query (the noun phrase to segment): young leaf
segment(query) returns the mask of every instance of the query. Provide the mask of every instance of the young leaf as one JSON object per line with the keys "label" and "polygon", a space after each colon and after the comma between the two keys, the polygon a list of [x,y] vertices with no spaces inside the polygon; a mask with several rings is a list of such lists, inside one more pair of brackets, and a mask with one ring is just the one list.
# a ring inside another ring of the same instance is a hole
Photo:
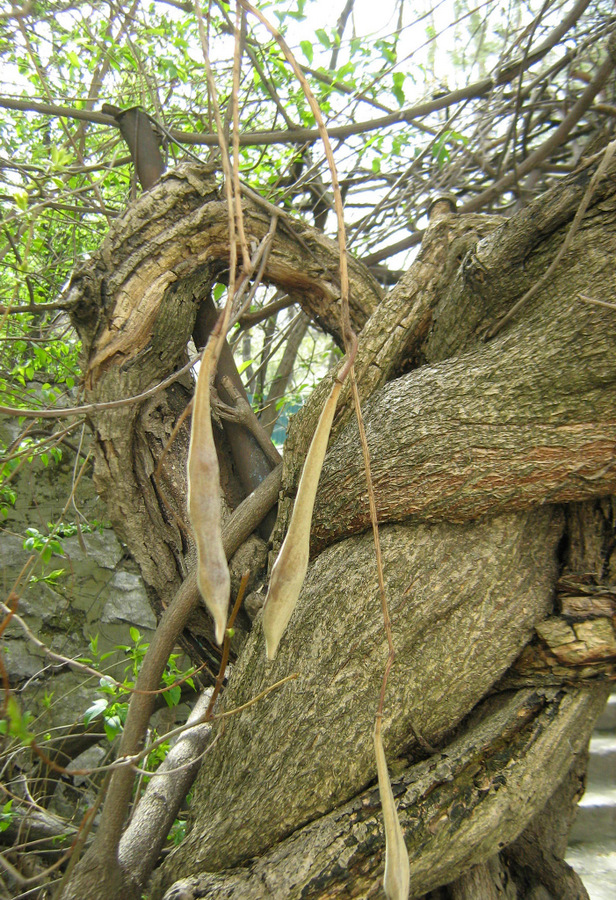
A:
{"label": "young leaf", "polygon": [[403,106],[405,102],[405,96],[403,88],[404,82],[406,77],[404,73],[396,72],[393,75],[393,86],[392,91],[400,107]]}
{"label": "young leaf", "polygon": [[311,41],[305,40],[300,42],[300,46],[307,60],[309,65],[312,65],[314,55],[314,51],[313,46]]}
{"label": "young leaf", "polygon": [[13,820],[15,814],[11,810],[13,802],[12,798],[2,806],[0,813],[0,832],[7,830]]}
{"label": "young leaf", "polygon": [[321,44],[327,49],[331,49],[331,41],[324,29],[319,29],[315,31],[316,36]]}
{"label": "young leaf", "polygon": [[104,712],[108,705],[108,701],[104,698],[98,698],[86,711],[84,714],[84,723],[86,726],[95,718]]}
{"label": "young leaf", "polygon": [[139,631],[135,626],[131,626],[129,630],[130,635],[131,639],[135,644],[139,643],[141,636]]}
{"label": "young leaf", "polygon": [[120,718],[118,715],[114,715],[109,718],[104,720],[103,725],[107,738],[111,743],[115,738],[122,730],[122,723]]}
{"label": "young leaf", "polygon": [[168,706],[172,708],[178,705],[180,701],[181,697],[181,685],[175,685],[163,693],[163,696]]}

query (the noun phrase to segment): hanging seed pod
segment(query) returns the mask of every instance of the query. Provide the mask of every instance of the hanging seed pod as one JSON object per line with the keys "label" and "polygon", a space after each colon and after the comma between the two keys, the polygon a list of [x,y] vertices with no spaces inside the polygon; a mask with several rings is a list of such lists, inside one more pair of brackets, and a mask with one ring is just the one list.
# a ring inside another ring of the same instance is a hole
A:
{"label": "hanging seed pod", "polygon": [[190,443],[188,457],[188,510],[197,546],[197,583],[206,606],[214,620],[216,641],[222,645],[226,627],[230,589],[230,577],[222,540],[222,529],[220,503],[220,474],[211,421],[210,398],[210,382],[215,361],[215,341],[211,337],[202,359],[194,396]]}
{"label": "hanging seed pod", "polygon": [[383,813],[386,843],[386,848],[384,882],[384,889],[388,900],[408,900],[409,894],[410,868],[409,859],[403,833],[399,821],[387,766],[385,754],[380,733],[380,720],[377,720],[374,733],[374,740],[379,789]]}
{"label": "hanging seed pod", "polygon": [[279,643],[294,610],[304,581],[308,565],[311,522],[316,493],[338,399],[343,382],[337,378],[323,408],[305,460],[290,524],[285,539],[273,568],[263,612],[263,629],[265,634],[267,658],[271,660],[275,658]]}

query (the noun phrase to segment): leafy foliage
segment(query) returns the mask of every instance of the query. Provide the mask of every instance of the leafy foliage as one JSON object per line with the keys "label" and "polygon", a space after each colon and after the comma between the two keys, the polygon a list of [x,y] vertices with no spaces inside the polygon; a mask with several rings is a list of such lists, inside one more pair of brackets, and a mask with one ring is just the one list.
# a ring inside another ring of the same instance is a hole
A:
{"label": "leafy foliage", "polygon": [[[92,637],[90,643],[93,658],[83,658],[83,662],[100,665],[120,651],[128,658],[129,662],[124,671],[124,678],[121,682],[104,675],[100,678],[99,687],[102,696],[93,701],[84,713],[83,720],[86,726],[99,716],[103,716],[103,726],[108,739],[111,743],[121,731],[125,720],[130,694],[134,688],[139,671],[149,645],[136,627],[131,626],[129,630],[132,643],[117,646],[112,651],[105,653],[98,653],[98,636]],[[162,680],[161,693],[168,707],[177,706],[181,699],[181,685],[185,684],[195,691],[195,683],[191,676],[194,671],[194,667],[181,672],[177,663],[180,654],[172,654],[168,661]],[[161,751],[159,747],[148,764],[155,768],[155,763],[160,760]]]}

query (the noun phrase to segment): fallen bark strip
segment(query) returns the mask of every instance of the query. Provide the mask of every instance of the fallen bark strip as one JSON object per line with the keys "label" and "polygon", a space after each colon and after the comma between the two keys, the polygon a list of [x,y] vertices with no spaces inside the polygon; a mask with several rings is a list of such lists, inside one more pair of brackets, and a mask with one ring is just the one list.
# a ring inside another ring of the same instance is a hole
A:
{"label": "fallen bark strip", "polygon": [[[581,688],[565,693],[554,688],[538,692],[528,690],[490,699],[475,712],[461,735],[439,753],[402,771],[392,782],[411,862],[411,897],[417,897],[459,876],[462,870],[484,861],[514,840],[547,801],[587,741],[594,719],[604,705],[609,687]],[[373,786],[342,807],[304,827],[245,867],[212,874],[205,873],[180,880],[165,893],[165,900],[217,897],[221,900],[259,900],[264,897],[308,900],[312,898],[365,897],[380,875],[384,861],[384,839],[379,821],[378,789]],[[152,899],[161,897],[164,881],[158,873]]]}

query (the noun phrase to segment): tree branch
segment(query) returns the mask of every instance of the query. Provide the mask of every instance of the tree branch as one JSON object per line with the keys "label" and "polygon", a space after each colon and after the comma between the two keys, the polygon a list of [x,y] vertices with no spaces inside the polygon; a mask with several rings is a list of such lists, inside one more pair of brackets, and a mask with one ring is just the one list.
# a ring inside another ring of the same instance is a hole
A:
{"label": "tree branch", "polygon": [[[570,12],[538,48],[505,67],[493,77],[484,78],[462,89],[448,92],[436,99],[424,102],[372,120],[340,126],[327,127],[331,139],[343,139],[349,136],[386,128],[401,122],[411,122],[416,119],[468,100],[485,96],[499,86],[509,83],[523,71],[533,65],[547,54],[563,37],[579,18],[589,4],[590,0],[578,0]],[[53,116],[78,119],[106,125],[116,125],[113,117],[100,113],[52,104],[20,100],[8,97],[0,97],[0,107],[21,111],[32,111]],[[253,146],[277,143],[294,143],[315,141],[319,136],[319,130],[299,128],[267,132],[251,132],[240,135],[240,144]],[[186,133],[175,130],[169,130],[170,137],[179,144],[217,146],[219,140],[215,134]]]}

